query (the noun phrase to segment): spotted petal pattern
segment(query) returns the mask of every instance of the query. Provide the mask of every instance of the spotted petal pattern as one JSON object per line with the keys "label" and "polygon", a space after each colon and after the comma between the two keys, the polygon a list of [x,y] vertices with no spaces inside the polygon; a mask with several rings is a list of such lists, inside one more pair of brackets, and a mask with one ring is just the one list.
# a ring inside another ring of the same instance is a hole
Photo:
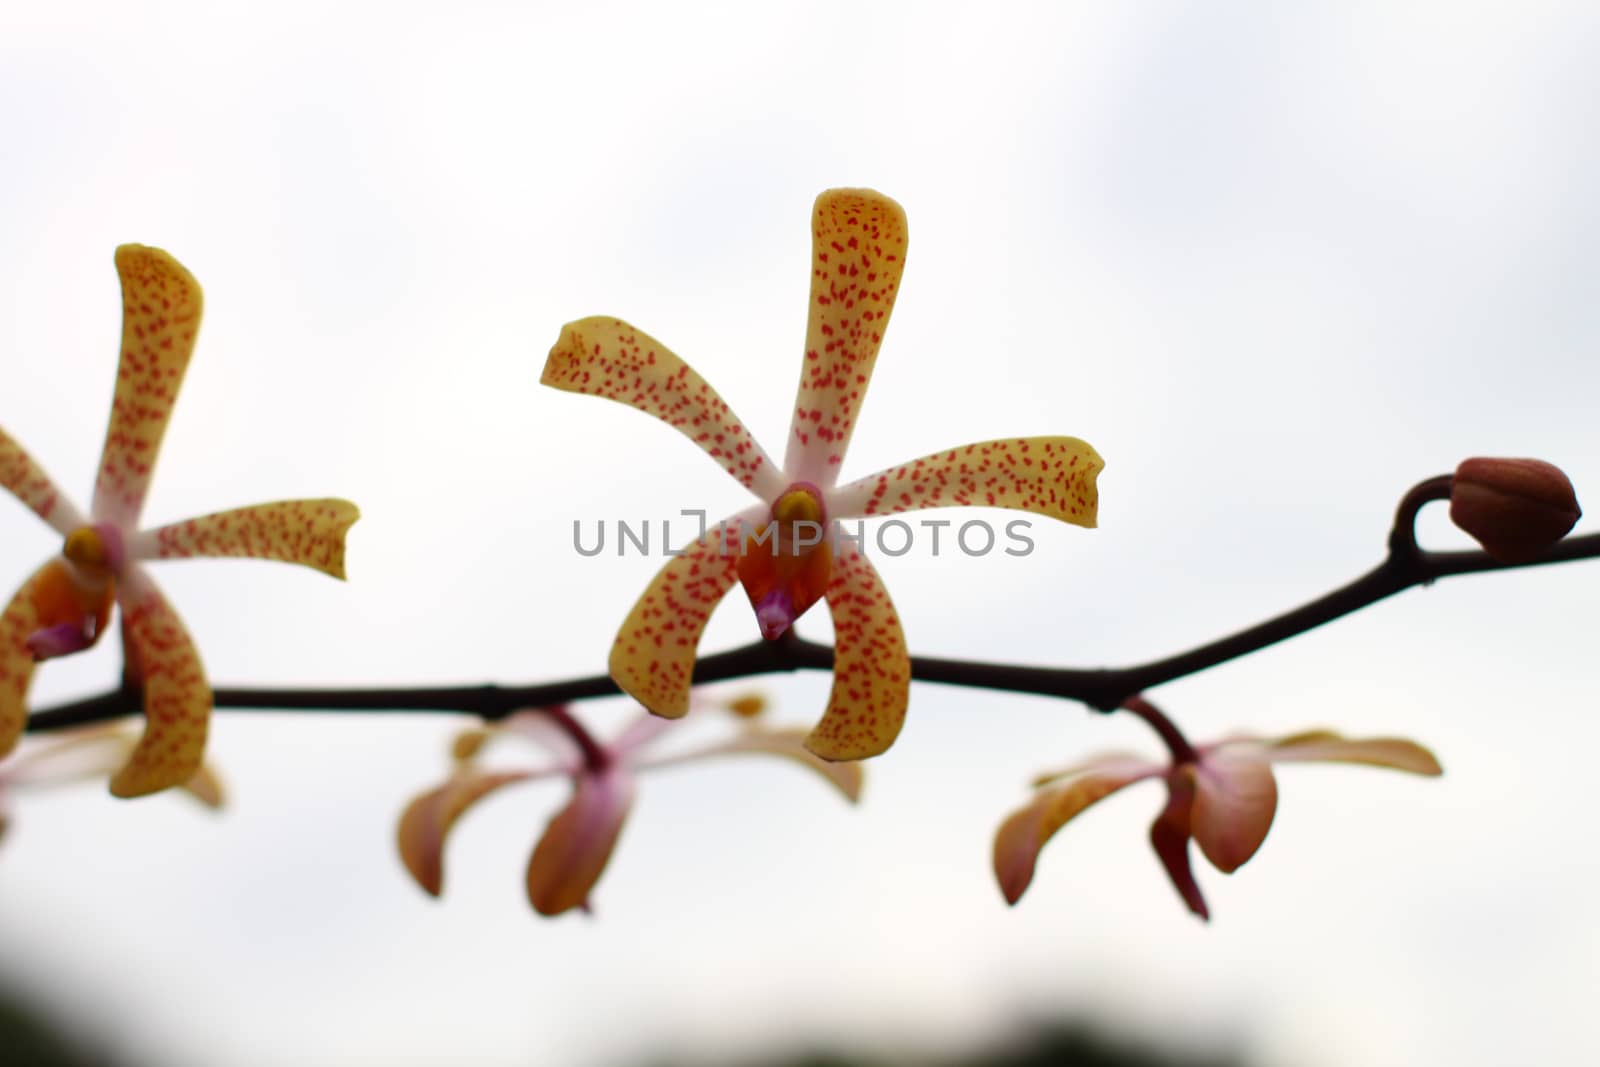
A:
{"label": "spotted petal pattern", "polygon": [[911,664],[901,624],[876,569],[856,547],[842,550],[834,565],[834,575],[825,594],[836,634],[833,685],[825,714],[806,741],[807,749],[826,760],[857,760],[879,755],[890,747],[902,727],[908,703]]}
{"label": "spotted petal pattern", "polygon": [[625,322],[613,318],[593,317],[566,324],[549,354],[540,383],[566,391],[608,398],[634,407],[667,422],[697,444],[741,484],[766,501],[772,501],[786,486],[781,474],[732,410],[702,377],[658,341]]}
{"label": "spotted petal pattern", "polygon": [[32,575],[12,598],[0,619],[0,758],[12,752],[24,730],[27,718],[26,697],[36,665],[35,658],[26,643],[28,636],[44,626],[44,613],[39,602],[41,592],[51,583],[51,572],[64,565],[53,557]]}
{"label": "spotted petal pattern", "polygon": [[0,484],[65,537],[84,523],[84,519],[73,505],[65,499],[49,476],[15,440],[0,429]]}
{"label": "spotted petal pattern", "polygon": [[349,502],[332,498],[277,502],[229,510],[143,532],[135,538],[130,548],[134,559],[190,557],[243,557],[299,563],[341,579],[345,577],[345,534],[359,516],[359,510]]}
{"label": "spotted petal pattern", "polygon": [[837,519],[863,517],[947,506],[990,506],[1026,511],[1088,528],[1096,526],[1098,498],[1096,480],[1105,463],[1092,447],[1077,438],[1063,436],[1008,439],[971,444],[929,455],[849,483],[828,495],[832,513]]}
{"label": "spotted petal pattern", "polygon": [[861,407],[901,281],[907,244],[907,225],[904,211],[894,200],[868,189],[837,189],[824,192],[815,201],[813,216],[813,258],[806,346],[784,467],[794,481],[810,481],[824,488],[834,486]]}
{"label": "spotted petal pattern", "polygon": [[161,443],[192,353],[200,323],[203,302],[201,288],[189,272],[163,250],[127,244],[117,249],[115,260],[122,286],[124,311],[121,354],[118,377],[91,510],[96,521],[107,521],[129,530],[137,525]]}
{"label": "spotted petal pattern", "polygon": [[720,531],[741,521],[742,517],[710,530],[705,537],[668,562],[657,574],[618,631],[609,660],[609,673],[621,688],[655,714],[677,719],[689,710],[689,693],[698,645],[712,612],[737,581],[738,543],[734,537],[731,550]]}
{"label": "spotted petal pattern", "polygon": [[120,597],[130,668],[143,683],[144,733],[129,760],[111,779],[111,793],[120,797],[141,796],[190,781],[200,770],[213,702],[212,694],[196,649],[182,621],[146,575],[131,567],[125,593]]}

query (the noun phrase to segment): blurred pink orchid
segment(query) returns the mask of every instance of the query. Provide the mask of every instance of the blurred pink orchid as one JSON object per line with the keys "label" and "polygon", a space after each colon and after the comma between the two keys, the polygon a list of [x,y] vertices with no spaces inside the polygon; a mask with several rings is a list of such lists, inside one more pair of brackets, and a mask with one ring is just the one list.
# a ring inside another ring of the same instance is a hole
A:
{"label": "blurred pink orchid", "polygon": [[1130,784],[1147,779],[1163,779],[1168,789],[1168,802],[1151,827],[1151,844],[1177,890],[1191,911],[1205,920],[1210,915],[1191,868],[1188,845],[1192,838],[1216,869],[1230,874],[1253,856],[1269,831],[1276,809],[1277,791],[1272,764],[1315,761],[1363,764],[1435,777],[1443,771],[1429,750],[1404,738],[1350,739],[1318,729],[1273,740],[1239,736],[1192,749],[1193,759],[1159,762],[1128,754],[1107,754],[1035,779],[1039,792],[1029,804],[1010,815],[996,832],[992,860],[1000,887],[1009,904],[1017,902],[1032,881],[1039,852],[1056,832],[1090,806]]}
{"label": "blurred pink orchid", "polygon": [[142,683],[146,732],[111,780],[111,793],[128,798],[189,782],[200,769],[212,706],[212,693],[190,634],[140,563],[177,557],[246,557],[299,563],[343,579],[345,533],[360,514],[352,503],[331,499],[287,501],[241,508],[141,531],[140,518],[161,444],[195,344],[204,302],[199,284],[173,257],[158,249],[125,244],[114,255],[124,300],[120,364],[90,514],[84,518],[22,447],[0,430],[0,484],[65,537],[64,549],[33,574],[0,614],[0,757],[13,750],[27,723],[26,698],[37,662],[80,651],[97,643],[107,628],[113,603],[120,605],[130,677]]}
{"label": "blurred pink orchid", "polygon": [[[78,729],[60,737],[33,742],[0,763],[0,837],[9,829],[10,808],[14,794],[56,787],[102,777],[122,765],[136,746],[138,734],[123,722]],[[182,786],[183,790],[210,809],[220,808],[224,801],[220,780],[209,766],[202,765],[198,772]]]}
{"label": "blurred pink orchid", "polygon": [[[749,721],[725,739],[677,753],[659,751],[659,742],[681,722],[644,714],[607,745],[594,742],[564,707],[518,712],[489,727],[467,731],[457,738],[454,748],[455,767],[447,782],[412,799],[401,816],[396,837],[401,859],[414,880],[430,895],[440,896],[443,882],[443,853],[450,830],[469,807],[507,785],[562,776],[573,781],[573,797],[550,821],[531,855],[525,884],[531,905],[542,915],[555,916],[577,907],[588,911],[590,894],[611,856],[634,799],[636,775],[641,771],[723,755],[748,753],[778,756],[800,764],[825,778],[851,802],[858,800],[864,777],[859,764],[821,761],[803,748],[804,731],[766,728]],[[487,744],[512,737],[534,742],[545,751],[545,763],[530,769],[492,770],[481,767],[477,759]],[[719,705],[743,719],[751,721],[764,702],[749,695]]]}
{"label": "blurred pink orchid", "polygon": [[[594,316],[567,324],[550,352],[540,381],[556,389],[614,399],[657,417],[687,436],[760,501],[724,522],[662,567],[620,628],[608,664],[616,684],[655,714],[673,718],[686,713],[697,647],[712,612],[737,583],[743,584],[764,639],[777,639],[818,600],[826,600],[835,630],[834,685],[824,714],[805,746],[827,760],[854,760],[879,755],[893,743],[903,724],[909,696],[910,659],[899,618],[880,577],[855,539],[840,535],[839,521],[949,506],[988,506],[1022,510],[1088,528],[1097,524],[1097,476],[1104,462],[1090,445],[1072,436],[1013,438],[962,445],[891,466],[841,486],[837,482],[900,286],[907,246],[906,216],[895,200],[869,189],[833,189],[817,197],[812,216],[813,254],[806,340],[784,462],[779,468],[708,382],[660,342],[620,319]],[[959,412],[959,397],[930,416],[948,422]],[[983,375],[983,352],[970,355],[969,373]],[[985,284],[986,264],[972,263],[973,284]],[[713,217],[701,220],[706,227],[734,225],[736,220]]]}

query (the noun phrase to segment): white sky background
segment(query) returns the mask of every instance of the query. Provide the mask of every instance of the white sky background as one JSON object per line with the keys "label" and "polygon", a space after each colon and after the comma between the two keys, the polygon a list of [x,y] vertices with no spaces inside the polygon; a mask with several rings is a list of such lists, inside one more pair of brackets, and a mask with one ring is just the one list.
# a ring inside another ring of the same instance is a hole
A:
{"label": "white sky background", "polygon": [[[576,557],[571,520],[732,512],[743,494],[690,444],[638,412],[537,387],[539,367],[562,322],[597,312],[627,317],[696,365],[771,449],[781,449],[803,342],[812,197],[831,185],[871,185],[899,199],[911,220],[909,267],[846,475],[989,436],[1071,432],[1107,457],[1099,531],[1035,526],[1034,556],[877,558],[917,652],[1061,665],[1123,664],[1175,651],[1301,602],[1373,565],[1403,489],[1471,454],[1537,455],[1600,487],[1596,414],[1596,10],[1590,5],[1091,5],[977,8],[810,5],[455,5],[426,15],[394,5],[19,6],[0,33],[0,422],[85,504],[114,374],[119,307],[111,250],[125,240],[165,246],[206,286],[206,320],[146,513],[155,522],[278,497],[344,494],[361,504],[346,586],[282,564],[164,564],[157,574],[198,639],[214,684],[521,682],[601,671],[614,629],[660,560]],[[1592,822],[1599,566],[1452,580],[1153,694],[1195,737],[1320,726],[1422,738],[1447,765],[1440,782],[1358,769],[1285,768],[1278,821],[1260,856],[1231,878],[1200,870],[1215,920],[1187,916],[1145,843],[1161,792],[1147,785],[1110,800],[1054,841],[1023,904],[1007,910],[988,870],[990,834],[1035,771],[1105,747],[1157,748],[1147,730],[1042,699],[916,686],[907,728],[854,812],[790,769],[732,762],[651,777],[597,898],[598,919],[538,920],[521,895],[524,861],[560,790],[508,792],[462,824],[440,904],[416,891],[393,858],[392,824],[405,799],[440,776],[454,719],[219,714],[211,750],[234,791],[231,812],[213,819],[172,797],[118,804],[93,787],[26,802],[0,856],[0,935],[7,972],[86,1026],[163,1064],[610,1064],[650,1048],[734,1049],[771,1039],[968,1041],[1031,1012],[1078,1014],[1167,1037],[1234,1037],[1263,1063],[1592,1063],[1600,961]],[[57,542],[21,505],[0,506],[0,583],[18,584]],[[104,649],[40,672],[43,703],[103,689],[117,669]],[[811,722],[827,694],[824,676],[764,680],[786,720]],[[728,648],[755,633],[736,592],[703,647]],[[584,711],[601,722],[631,714],[617,700]],[[1430,543],[1463,543],[1430,512]]]}

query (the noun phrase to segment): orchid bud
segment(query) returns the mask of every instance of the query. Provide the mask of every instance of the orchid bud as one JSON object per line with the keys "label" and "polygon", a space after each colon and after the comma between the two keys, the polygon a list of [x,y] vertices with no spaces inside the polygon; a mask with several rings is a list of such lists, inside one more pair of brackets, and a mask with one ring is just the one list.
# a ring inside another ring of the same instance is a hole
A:
{"label": "orchid bud", "polygon": [[1563,538],[1571,530],[1581,515],[1571,482],[1559,468],[1537,459],[1472,458],[1459,464],[1451,486],[1451,521],[1475,538],[1496,561],[1507,564],[1530,562]]}

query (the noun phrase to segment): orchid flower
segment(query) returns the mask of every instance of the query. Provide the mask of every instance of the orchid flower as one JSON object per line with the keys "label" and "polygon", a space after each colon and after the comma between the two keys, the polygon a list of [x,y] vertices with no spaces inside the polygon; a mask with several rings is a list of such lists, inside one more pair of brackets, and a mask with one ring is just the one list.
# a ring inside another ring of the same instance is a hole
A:
{"label": "orchid flower", "polygon": [[1139,756],[1118,753],[1099,756],[1035,780],[1040,791],[1028,805],[1010,815],[999,828],[993,846],[994,870],[1007,903],[1015,904],[1031,883],[1039,852],[1057,831],[1093,804],[1131,784],[1148,779],[1164,780],[1169,800],[1151,828],[1151,843],[1171,880],[1190,910],[1204,920],[1210,913],[1190,867],[1188,843],[1192,837],[1204,855],[1220,871],[1230,874],[1254,855],[1270,828],[1278,800],[1272,764],[1317,761],[1365,764],[1429,776],[1441,775],[1441,767],[1431,752],[1412,741],[1392,738],[1346,739],[1330,731],[1316,730],[1271,740],[1243,736],[1193,748],[1193,759],[1156,762]]}
{"label": "orchid flower", "polygon": [[[57,739],[38,742],[0,762],[0,837],[9,829],[9,804],[14,793],[64,785],[101,777],[113,771],[125,761],[136,745],[135,735],[122,723],[86,727]],[[182,789],[208,808],[217,809],[223,805],[223,790],[219,779],[211,768],[203,765],[194,776],[182,785]]]}
{"label": "orchid flower", "polygon": [[200,770],[212,705],[212,695],[191,637],[140,563],[175,557],[247,557],[299,563],[343,579],[345,532],[360,514],[352,503],[331,499],[286,501],[236,509],[142,531],[139,519],[163,436],[195,343],[202,310],[202,291],[189,272],[163,250],[125,244],[114,255],[124,300],[120,365],[89,518],[84,518],[22,447],[0,430],[0,483],[62,535],[65,547],[31,576],[0,615],[0,757],[13,750],[26,724],[25,699],[37,662],[87,649],[104,635],[113,603],[120,605],[131,676],[142,681],[145,734],[111,780],[111,793],[123,797],[140,796],[190,781]]}
{"label": "orchid flower", "polygon": [[[824,192],[815,200],[809,319],[799,385],[783,467],[776,465],[707,382],[659,342],[620,319],[595,317],[567,324],[550,352],[541,381],[559,389],[615,399],[658,417],[688,436],[760,501],[666,563],[640,598],[616,638],[608,667],[617,684],[658,716],[685,714],[698,645],[711,612],[738,580],[746,590],[764,638],[775,639],[820,598],[827,602],[835,630],[834,686],[824,715],[805,743],[810,751],[829,760],[856,760],[885,752],[901,729],[909,696],[910,662],[901,624],[880,578],[857,544],[840,542],[837,521],[943,506],[993,506],[1029,511],[1088,528],[1097,522],[1096,478],[1104,462],[1089,445],[1071,436],[1006,439],[962,446],[899,464],[840,486],[839,474],[899,287],[907,244],[906,218],[898,203],[872,190],[841,189]],[[723,532],[737,528],[741,540],[731,553]]]}
{"label": "orchid flower", "polygon": [[[794,761],[822,776],[853,803],[859,798],[864,775],[858,763],[827,763],[803,750],[804,731],[763,727],[751,721],[723,740],[678,753],[659,751],[661,739],[679,726],[678,722],[644,714],[609,744],[596,743],[563,707],[518,712],[496,725],[463,733],[454,743],[454,771],[445,783],[414,798],[403,812],[396,835],[401,858],[412,877],[429,895],[440,896],[443,882],[443,852],[450,830],[470,806],[507,785],[561,776],[573,781],[573,797],[549,823],[532,853],[525,884],[531,905],[542,915],[554,916],[575,908],[589,910],[589,896],[610,858],[632,804],[638,772],[717,756],[744,753],[774,755]],[[545,759],[537,767],[508,770],[484,769],[477,760],[488,743],[513,737],[533,742],[545,750]],[[761,700],[746,696],[722,705],[747,720],[760,710]]]}

